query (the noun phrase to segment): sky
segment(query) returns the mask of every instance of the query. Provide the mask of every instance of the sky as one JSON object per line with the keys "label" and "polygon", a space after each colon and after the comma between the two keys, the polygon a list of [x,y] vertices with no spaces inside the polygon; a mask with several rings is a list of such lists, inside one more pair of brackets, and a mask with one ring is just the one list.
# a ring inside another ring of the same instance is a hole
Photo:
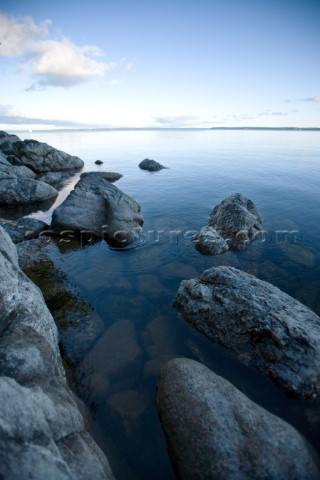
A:
{"label": "sky", "polygon": [[8,131],[17,129],[151,127],[177,128],[196,127],[320,127],[320,0],[93,0],[0,0],[0,129]]}

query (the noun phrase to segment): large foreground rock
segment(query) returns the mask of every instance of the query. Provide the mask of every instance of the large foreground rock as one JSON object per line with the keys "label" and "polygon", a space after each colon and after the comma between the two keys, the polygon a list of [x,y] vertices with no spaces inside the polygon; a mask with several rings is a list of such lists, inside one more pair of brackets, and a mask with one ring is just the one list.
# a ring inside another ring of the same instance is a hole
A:
{"label": "large foreground rock", "polygon": [[48,184],[31,179],[4,172],[0,170],[0,205],[15,206],[24,205],[32,203],[43,202],[55,198],[58,194],[57,190]]}
{"label": "large foreground rock", "polygon": [[95,478],[111,480],[113,476],[106,458],[87,432],[84,419],[80,411],[78,401],[68,388],[59,352],[57,328],[40,291],[20,270],[15,248],[6,232],[0,226],[0,269],[1,273],[0,286],[0,421],[0,478],[6,480],[29,478],[33,480],[51,479],[88,480]]}
{"label": "large foreground rock", "polygon": [[320,397],[320,318],[307,307],[272,285],[244,272],[231,267],[220,266],[206,270],[199,279],[183,280],[174,300],[174,305],[181,313],[186,321],[213,341],[221,344],[232,350],[243,363],[255,367],[266,374],[279,386],[292,395],[302,397]]}
{"label": "large foreground rock", "polygon": [[52,147],[48,144],[39,142],[35,140],[26,140],[13,142],[10,149],[5,151],[8,156],[8,160],[14,165],[23,165],[29,168],[38,174],[47,172],[76,171],[81,169],[84,165],[83,161],[79,158],[68,154]]}
{"label": "large foreground rock", "polygon": [[215,207],[210,215],[209,226],[213,227],[227,242],[230,250],[236,250],[241,251],[245,249],[250,242],[262,236],[262,219],[255,205],[251,200],[240,194],[237,193],[228,197]]}
{"label": "large foreground rock", "polygon": [[91,232],[98,236],[106,239],[109,244],[115,247],[122,247],[137,240],[139,236],[143,219],[140,213],[140,207],[138,203],[104,178],[104,174],[97,172],[91,172],[83,174],[73,190],[66,199],[53,213],[51,226],[56,233],[66,230],[70,230],[76,234],[84,231]]}
{"label": "large foreground rock", "polygon": [[159,414],[167,441],[171,458],[177,478],[181,480],[258,480],[262,479],[275,480],[315,480],[320,478],[320,474],[313,452],[303,437],[287,423],[255,404],[228,382],[197,362],[185,359],[176,359],[169,362],[159,378],[157,402]]}

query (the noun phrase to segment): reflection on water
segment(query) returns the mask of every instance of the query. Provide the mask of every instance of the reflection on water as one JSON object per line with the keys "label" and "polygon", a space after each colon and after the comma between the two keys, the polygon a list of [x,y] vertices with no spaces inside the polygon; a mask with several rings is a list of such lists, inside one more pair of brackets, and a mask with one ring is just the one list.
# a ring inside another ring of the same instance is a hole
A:
{"label": "reflection on water", "polygon": [[[187,325],[172,307],[172,300],[182,279],[198,277],[206,268],[217,265],[231,265],[272,283],[299,300],[320,314],[320,256],[319,251],[320,229],[320,200],[318,194],[320,172],[318,132],[184,132],[96,132],[50,134],[40,133],[37,138],[85,159],[85,170],[97,170],[93,160],[104,159],[104,168],[124,174],[117,185],[139,202],[145,219],[143,243],[137,248],[124,251],[111,250],[104,241],[80,246],[75,242],[58,241],[58,250],[53,245],[49,255],[51,263],[34,272],[34,278],[44,289],[60,329],[62,343],[71,377],[78,392],[88,405],[94,418],[93,431],[97,440],[109,456],[117,479],[171,480],[173,476],[156,410],[156,381],[162,366],[171,358],[182,356],[199,360],[230,381],[256,402],[295,425],[320,451],[320,416],[318,404],[289,399],[261,374],[240,364],[226,349],[213,344]],[[240,253],[229,252],[218,257],[205,257],[196,251],[190,240],[191,234],[207,223],[212,207],[234,192],[243,193],[255,202],[264,219],[265,236]],[[154,158],[170,168],[153,174],[139,170],[138,163],[145,157]],[[50,278],[59,279],[63,286],[56,296]]]}

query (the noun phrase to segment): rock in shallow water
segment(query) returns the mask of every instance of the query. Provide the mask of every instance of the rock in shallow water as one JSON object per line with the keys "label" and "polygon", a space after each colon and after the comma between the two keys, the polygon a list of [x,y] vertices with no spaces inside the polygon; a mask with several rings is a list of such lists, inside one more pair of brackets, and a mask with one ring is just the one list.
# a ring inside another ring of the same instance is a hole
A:
{"label": "rock in shallow water", "polygon": [[210,215],[209,226],[213,227],[227,242],[230,250],[244,250],[250,242],[258,238],[262,235],[262,219],[254,203],[249,199],[238,193],[228,197],[215,207]]}
{"label": "rock in shallow water", "polygon": [[91,172],[83,174],[73,190],[62,204],[53,212],[52,221],[52,228],[57,233],[67,230],[71,230],[74,234],[78,234],[84,231],[91,232],[100,237],[104,237],[112,247],[123,247],[138,240],[143,222],[139,204],[104,178],[104,172]]}
{"label": "rock in shallow water", "polygon": [[279,386],[291,395],[302,397],[320,397],[320,318],[307,307],[272,285],[234,268],[222,266],[206,270],[199,279],[183,280],[174,300],[174,306],[181,313],[185,320],[207,336],[211,340],[221,344],[232,350],[243,363],[254,367],[266,374]]}
{"label": "rock in shallow water", "polygon": [[0,220],[0,223],[10,236],[14,243],[18,243],[35,238],[40,237],[41,233],[49,227],[45,222],[34,218],[22,217],[16,222],[10,225],[5,221]]}
{"label": "rock in shallow water", "polygon": [[221,254],[225,252],[229,249],[228,245],[225,239],[219,235],[215,229],[209,226],[204,226],[200,231],[200,232],[192,237],[192,240],[195,245],[196,249],[204,255],[217,255]]}
{"label": "rock in shallow water", "polygon": [[158,162],[154,160],[150,159],[144,159],[141,163],[140,161],[139,167],[144,170],[153,171],[158,171],[162,169],[165,169],[166,167],[162,165]]}
{"label": "rock in shallow water", "polygon": [[255,404],[228,382],[197,362],[186,359],[174,359],[166,366],[159,379],[157,400],[158,410],[166,438],[171,459],[177,477],[181,480],[246,480],[250,479],[291,480],[319,479],[320,472],[316,463],[315,455],[306,441],[292,426]]}

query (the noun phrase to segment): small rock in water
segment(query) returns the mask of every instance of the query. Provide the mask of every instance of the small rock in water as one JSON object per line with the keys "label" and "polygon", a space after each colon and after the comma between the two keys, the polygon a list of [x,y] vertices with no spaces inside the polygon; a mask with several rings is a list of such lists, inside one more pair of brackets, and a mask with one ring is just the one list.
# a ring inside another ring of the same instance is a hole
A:
{"label": "small rock in water", "polygon": [[158,162],[154,160],[146,158],[141,163],[140,161],[139,167],[144,170],[152,171],[156,171],[167,168]]}
{"label": "small rock in water", "polygon": [[104,162],[100,160],[96,160],[95,163],[97,165],[102,165],[103,163]]}
{"label": "small rock in water", "polygon": [[214,208],[210,216],[209,225],[215,229],[227,242],[230,250],[242,251],[254,240],[263,236],[262,225],[262,219],[254,203],[249,199],[238,193],[227,198]]}
{"label": "small rock in water", "polygon": [[192,237],[192,240],[195,245],[195,248],[204,255],[218,255],[223,253],[227,251],[229,247],[225,239],[220,235],[217,232],[214,228],[209,226],[204,226],[206,227],[201,228],[200,232]]}

